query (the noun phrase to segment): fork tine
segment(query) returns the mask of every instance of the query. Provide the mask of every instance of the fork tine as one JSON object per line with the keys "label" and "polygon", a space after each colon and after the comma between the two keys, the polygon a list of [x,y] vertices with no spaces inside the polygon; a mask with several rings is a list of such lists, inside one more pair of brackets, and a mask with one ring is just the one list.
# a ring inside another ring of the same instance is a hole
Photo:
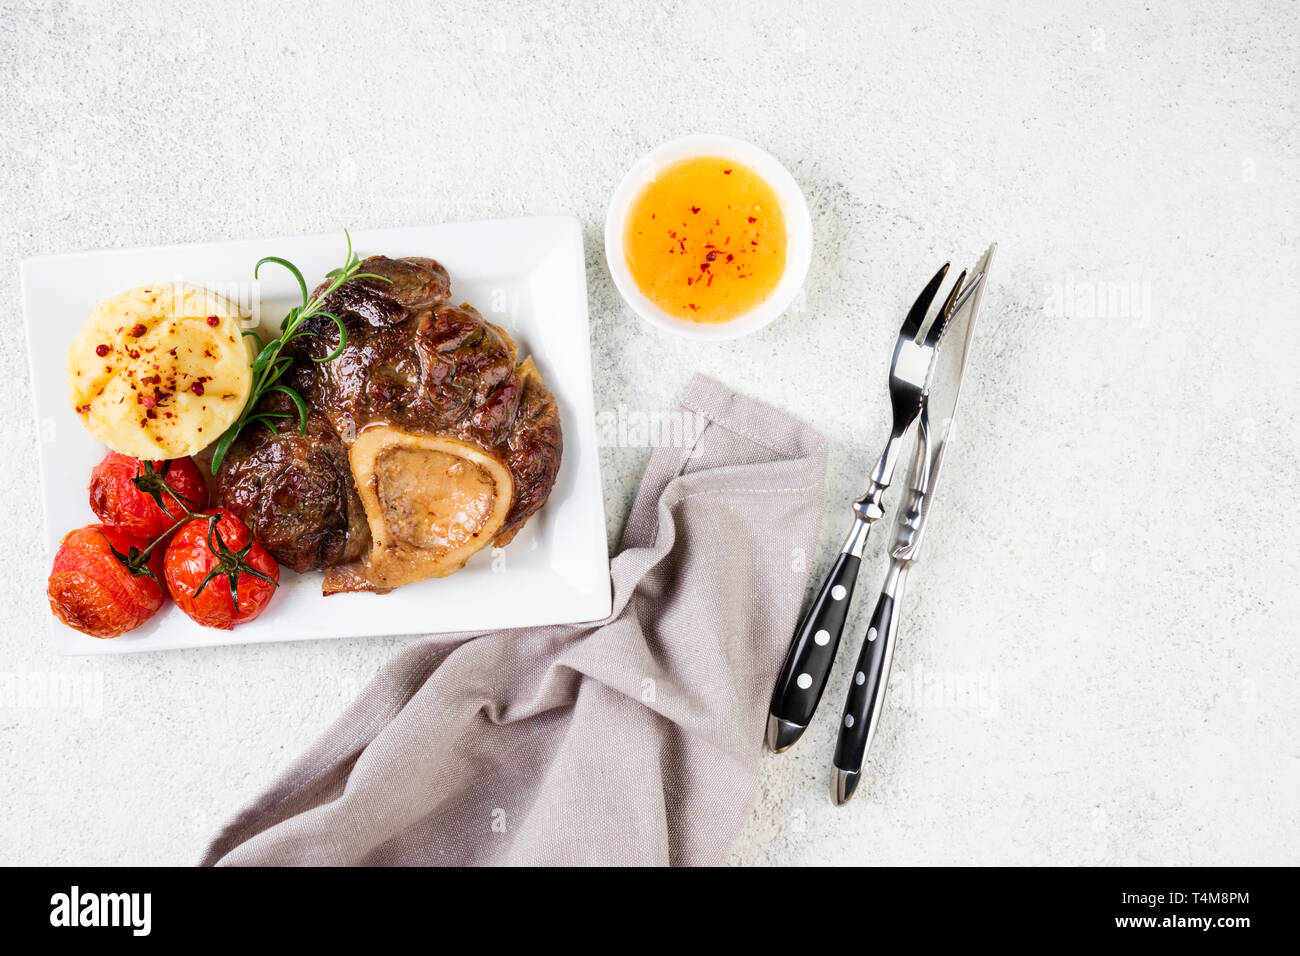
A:
{"label": "fork tine", "polygon": [[926,334],[924,342],[925,346],[934,346],[942,336],[952,312],[955,303],[961,290],[967,271],[962,270],[944,303]]}
{"label": "fork tine", "polygon": [[983,281],[986,272],[982,270],[975,274],[969,283],[966,283],[956,301],[949,311],[952,314],[961,309]]}
{"label": "fork tine", "polygon": [[914,338],[918,332],[931,303],[942,283],[950,266],[950,262],[945,262],[923,290],[908,313],[900,330],[900,336],[907,338]]}

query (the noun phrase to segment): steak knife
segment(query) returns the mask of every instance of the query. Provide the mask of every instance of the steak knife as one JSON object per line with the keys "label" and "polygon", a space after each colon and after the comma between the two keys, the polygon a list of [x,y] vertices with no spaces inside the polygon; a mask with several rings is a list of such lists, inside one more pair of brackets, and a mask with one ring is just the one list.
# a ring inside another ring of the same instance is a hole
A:
{"label": "steak knife", "polygon": [[875,608],[871,616],[850,685],[834,757],[833,796],[837,806],[849,802],[858,787],[864,763],[880,721],[899,620],[900,604],[908,572],[917,558],[924,532],[931,514],[938,476],[949,444],[960,388],[989,270],[996,248],[992,244],[970,272],[974,278],[954,307],[946,337],[940,345],[931,370],[922,404],[916,451],[907,479],[906,500],[897,512],[890,552],[891,563]]}

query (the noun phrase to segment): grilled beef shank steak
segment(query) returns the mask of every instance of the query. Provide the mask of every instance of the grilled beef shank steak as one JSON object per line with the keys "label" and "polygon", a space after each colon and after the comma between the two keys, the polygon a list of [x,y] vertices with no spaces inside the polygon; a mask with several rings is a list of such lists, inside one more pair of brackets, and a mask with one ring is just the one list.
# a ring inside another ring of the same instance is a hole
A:
{"label": "grilled beef shank steak", "polygon": [[304,398],[309,410],[307,430],[299,436],[296,412],[288,396],[273,392],[260,406],[270,411],[295,413],[272,432],[263,427],[247,428],[231,447],[215,479],[221,504],[243,519],[278,561],[298,572],[326,568],[325,592],[389,589],[416,580],[453,573],[483,546],[506,544],[547,499],[558,472],[563,444],[557,406],[530,358],[520,361],[512,338],[468,305],[450,306],[447,270],[432,259],[371,257],[361,269],[392,280],[355,279],[328,297],[323,309],[340,317],[347,330],[347,346],[337,358],[318,363],[338,347],[338,329],[326,316],[308,319],[307,334],[291,340],[284,353],[296,360],[285,380]]}

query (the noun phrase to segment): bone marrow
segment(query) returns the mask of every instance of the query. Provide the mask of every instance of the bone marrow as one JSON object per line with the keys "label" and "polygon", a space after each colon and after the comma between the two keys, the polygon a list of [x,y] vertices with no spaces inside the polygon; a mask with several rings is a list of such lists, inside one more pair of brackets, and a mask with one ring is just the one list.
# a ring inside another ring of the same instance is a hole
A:
{"label": "bone marrow", "polygon": [[389,589],[424,578],[445,576],[461,568],[472,555],[492,541],[505,522],[513,501],[513,480],[505,464],[471,444],[454,438],[412,434],[382,425],[365,430],[354,443],[350,452],[353,473],[369,523],[372,542],[370,551],[359,571],[373,588]]}

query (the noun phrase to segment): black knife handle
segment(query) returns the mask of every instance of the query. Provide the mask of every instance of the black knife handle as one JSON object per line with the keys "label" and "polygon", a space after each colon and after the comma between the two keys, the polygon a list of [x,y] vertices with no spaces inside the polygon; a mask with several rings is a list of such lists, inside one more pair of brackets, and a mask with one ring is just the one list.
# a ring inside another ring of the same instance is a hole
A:
{"label": "black knife handle", "polygon": [[773,693],[770,709],[771,717],[784,722],[787,729],[779,751],[795,742],[810,722],[825,687],[840,641],[862,560],[857,554],[845,552],[840,554],[796,632]]}
{"label": "black knife handle", "polygon": [[860,773],[881,715],[898,623],[898,607],[904,575],[895,568],[891,572],[874,609],[851,680],[841,722],[833,763],[837,770],[853,774]]}

